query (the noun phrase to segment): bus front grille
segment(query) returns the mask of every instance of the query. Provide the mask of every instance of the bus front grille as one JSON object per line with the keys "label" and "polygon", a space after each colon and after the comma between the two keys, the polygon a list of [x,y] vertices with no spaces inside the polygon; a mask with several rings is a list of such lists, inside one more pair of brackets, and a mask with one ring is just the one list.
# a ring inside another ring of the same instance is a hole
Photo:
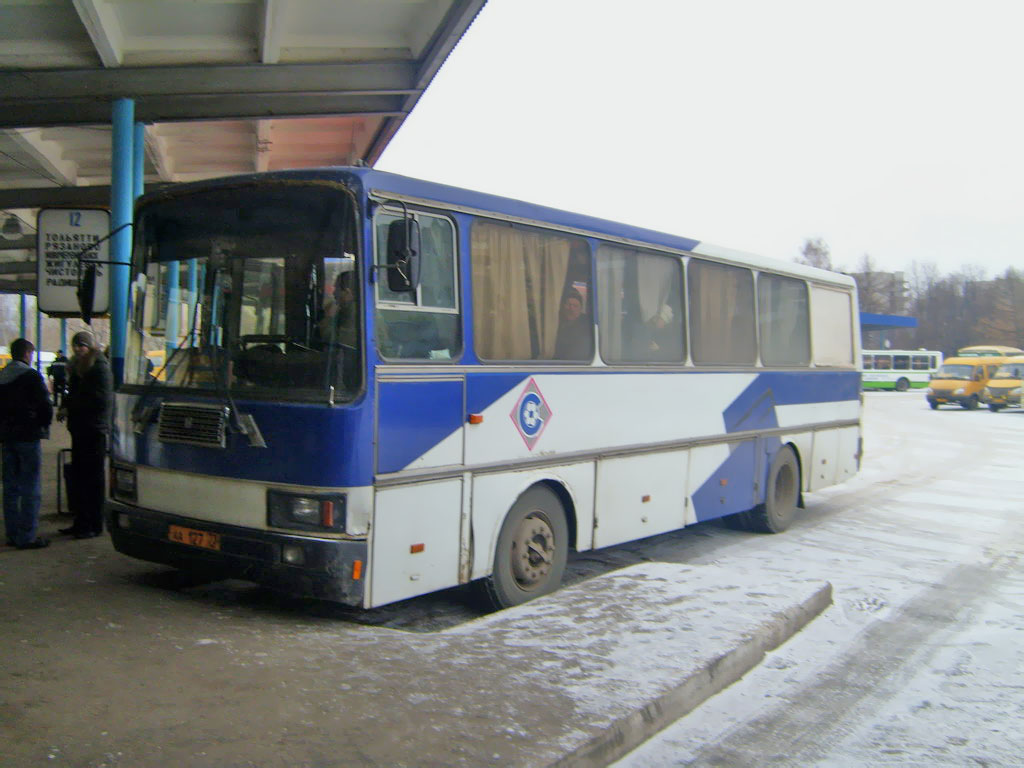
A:
{"label": "bus front grille", "polygon": [[160,410],[159,421],[159,438],[162,442],[181,443],[201,446],[225,448],[228,414],[228,408],[224,406],[210,406],[191,404],[163,403]]}

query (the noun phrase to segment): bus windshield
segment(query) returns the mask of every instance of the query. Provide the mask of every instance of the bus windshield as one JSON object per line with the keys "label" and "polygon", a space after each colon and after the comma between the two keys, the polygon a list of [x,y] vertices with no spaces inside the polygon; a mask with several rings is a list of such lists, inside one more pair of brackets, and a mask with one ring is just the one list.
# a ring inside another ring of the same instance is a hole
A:
{"label": "bus windshield", "polygon": [[960,380],[971,381],[974,367],[970,365],[958,364],[949,364],[941,367],[935,375],[935,379]]}
{"label": "bus windshield", "polygon": [[234,396],[294,400],[351,399],[361,386],[361,346],[355,206],[351,195],[340,185],[261,183],[213,189],[192,195],[158,200],[142,208],[137,220],[133,261],[132,311],[125,370],[125,384],[213,391]]}

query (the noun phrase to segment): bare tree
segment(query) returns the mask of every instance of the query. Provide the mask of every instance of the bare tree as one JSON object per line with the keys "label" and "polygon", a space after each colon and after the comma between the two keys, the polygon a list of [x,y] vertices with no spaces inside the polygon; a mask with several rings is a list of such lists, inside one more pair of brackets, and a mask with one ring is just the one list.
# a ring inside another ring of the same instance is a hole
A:
{"label": "bare tree", "polygon": [[830,270],[834,269],[830,253],[830,249],[828,245],[821,237],[811,239],[806,239],[801,252],[801,256],[795,259],[796,262],[818,268]]}
{"label": "bare tree", "polygon": [[989,343],[1002,344],[1009,346],[1019,346],[1024,339],[1024,281],[1019,271],[1009,267],[1004,274],[992,281],[989,297],[990,301],[986,311],[979,317],[974,329],[977,336]]}

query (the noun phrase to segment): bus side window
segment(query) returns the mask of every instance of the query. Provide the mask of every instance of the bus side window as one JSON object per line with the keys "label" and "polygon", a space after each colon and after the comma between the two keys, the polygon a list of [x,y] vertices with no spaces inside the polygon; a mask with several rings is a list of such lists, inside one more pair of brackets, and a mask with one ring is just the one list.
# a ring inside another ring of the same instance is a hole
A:
{"label": "bus side window", "polygon": [[599,325],[600,351],[602,359],[609,363],[650,362],[681,363],[685,357],[685,338],[682,296],[683,271],[681,258],[651,253],[601,243],[597,251],[597,285],[599,296]]}
{"label": "bus side window", "polygon": [[[448,218],[416,212],[415,216],[420,228],[421,245],[420,284],[416,293],[392,293],[385,282],[377,281],[376,332],[378,352],[384,359],[451,360],[461,357],[462,341],[456,269],[454,225]],[[387,264],[387,227],[400,216],[383,210],[377,214],[376,227],[377,265]]]}
{"label": "bus side window", "polygon": [[478,218],[471,225],[471,247],[474,339],[477,355],[484,361],[548,360],[560,359],[589,364],[593,358],[593,298],[589,289],[590,264],[589,245],[582,238],[535,228]]}

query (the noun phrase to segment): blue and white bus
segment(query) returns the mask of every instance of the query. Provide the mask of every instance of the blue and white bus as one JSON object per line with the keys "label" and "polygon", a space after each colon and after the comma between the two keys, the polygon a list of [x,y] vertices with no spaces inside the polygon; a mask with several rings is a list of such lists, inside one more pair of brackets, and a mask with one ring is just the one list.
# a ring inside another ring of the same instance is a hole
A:
{"label": "blue and white bus", "polygon": [[[558,587],[569,551],[604,547],[723,517],[755,530],[777,533],[788,526],[804,493],[844,481],[857,471],[860,457],[859,330],[854,281],[847,276],[714,247],[702,242],[363,168],[340,168],[271,173],[183,185],[144,197],[137,206],[125,379],[117,395],[107,520],[116,549],[135,557],[368,608],[473,581],[497,608],[521,603]],[[152,370],[150,352],[164,350],[164,370]]]}

